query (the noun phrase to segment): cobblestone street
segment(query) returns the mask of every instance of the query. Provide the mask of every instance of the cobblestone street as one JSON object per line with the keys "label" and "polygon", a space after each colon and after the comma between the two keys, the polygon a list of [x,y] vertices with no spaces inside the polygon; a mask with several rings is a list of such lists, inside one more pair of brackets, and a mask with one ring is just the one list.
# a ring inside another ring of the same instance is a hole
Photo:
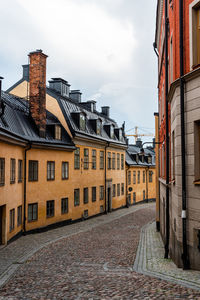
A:
{"label": "cobblestone street", "polygon": [[[155,214],[155,205],[147,205],[135,210],[130,213],[120,215],[109,222],[91,227],[88,226],[87,230],[59,240],[46,246],[37,252],[17,269],[15,273],[5,285],[0,290],[0,299],[18,300],[19,299],[82,299],[148,299],[200,299],[200,292],[148,276],[137,273],[133,270],[133,266],[136,255],[140,235],[140,231],[142,227],[153,219]],[[100,217],[94,220],[97,224],[101,217]],[[77,224],[79,227],[87,222]]]}

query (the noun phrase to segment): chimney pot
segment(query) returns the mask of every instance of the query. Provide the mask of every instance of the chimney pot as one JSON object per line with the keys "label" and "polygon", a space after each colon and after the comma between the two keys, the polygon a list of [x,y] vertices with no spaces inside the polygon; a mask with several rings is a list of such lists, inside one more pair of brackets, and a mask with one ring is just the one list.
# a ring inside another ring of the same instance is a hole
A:
{"label": "chimney pot", "polygon": [[110,117],[110,107],[108,106],[104,106],[100,108],[102,108],[102,114],[108,117]]}
{"label": "chimney pot", "polygon": [[69,96],[70,98],[79,103],[81,103],[81,98],[82,92],[81,94],[80,90],[71,90]]}

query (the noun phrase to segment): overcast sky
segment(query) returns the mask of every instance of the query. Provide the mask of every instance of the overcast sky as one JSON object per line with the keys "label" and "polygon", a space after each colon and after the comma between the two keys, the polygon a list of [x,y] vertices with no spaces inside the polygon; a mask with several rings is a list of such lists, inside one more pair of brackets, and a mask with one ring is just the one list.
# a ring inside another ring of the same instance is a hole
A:
{"label": "overcast sky", "polygon": [[28,53],[37,49],[42,49],[44,53],[48,55],[47,64],[47,81],[52,77],[61,77],[71,83],[71,89],[80,89],[82,93],[82,100],[96,100],[98,110],[102,106],[107,105],[111,107],[111,116],[120,125],[125,121],[127,131],[138,125],[142,133],[149,132],[154,132],[154,113],[157,109],[157,60],[152,46],[155,32],[156,0],[4,0],[0,0],[1,6],[0,29],[1,42],[0,53],[0,76],[4,76],[3,87],[4,91],[22,77],[22,65],[28,62]]}

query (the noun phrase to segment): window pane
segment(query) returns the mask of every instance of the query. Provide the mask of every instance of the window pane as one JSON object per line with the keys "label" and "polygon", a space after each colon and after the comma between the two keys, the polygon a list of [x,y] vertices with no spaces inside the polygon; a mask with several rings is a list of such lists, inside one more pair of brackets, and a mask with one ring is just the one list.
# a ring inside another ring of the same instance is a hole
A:
{"label": "window pane", "polygon": [[5,158],[0,158],[0,185],[4,185],[5,183]]}
{"label": "window pane", "polygon": [[76,169],[80,169],[80,148],[77,148],[74,153],[74,168]]}
{"label": "window pane", "polygon": [[87,204],[88,202],[88,188],[84,188],[83,193],[84,204]]}

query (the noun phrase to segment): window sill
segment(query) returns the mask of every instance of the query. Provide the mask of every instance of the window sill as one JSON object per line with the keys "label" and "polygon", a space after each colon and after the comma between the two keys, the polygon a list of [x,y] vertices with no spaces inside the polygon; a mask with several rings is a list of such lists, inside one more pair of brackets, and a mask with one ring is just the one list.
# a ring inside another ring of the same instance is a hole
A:
{"label": "window sill", "polygon": [[47,219],[54,217],[54,215],[50,215],[52,216],[46,216]]}
{"label": "window sill", "polygon": [[35,220],[28,220],[28,223],[37,222],[38,220],[39,219]]}
{"label": "window sill", "polygon": [[55,177],[54,179],[47,179],[47,181],[55,181]]}
{"label": "window sill", "polygon": [[15,184],[15,181],[10,181],[10,184]]}
{"label": "window sill", "polygon": [[5,185],[5,183],[0,183],[0,187]]}
{"label": "window sill", "polygon": [[193,183],[195,184],[193,185],[200,185],[200,179],[199,180],[195,180]]}
{"label": "window sill", "polygon": [[22,180],[18,180],[18,183],[22,183]]}
{"label": "window sill", "polygon": [[62,178],[62,180],[68,180],[70,178]]}

